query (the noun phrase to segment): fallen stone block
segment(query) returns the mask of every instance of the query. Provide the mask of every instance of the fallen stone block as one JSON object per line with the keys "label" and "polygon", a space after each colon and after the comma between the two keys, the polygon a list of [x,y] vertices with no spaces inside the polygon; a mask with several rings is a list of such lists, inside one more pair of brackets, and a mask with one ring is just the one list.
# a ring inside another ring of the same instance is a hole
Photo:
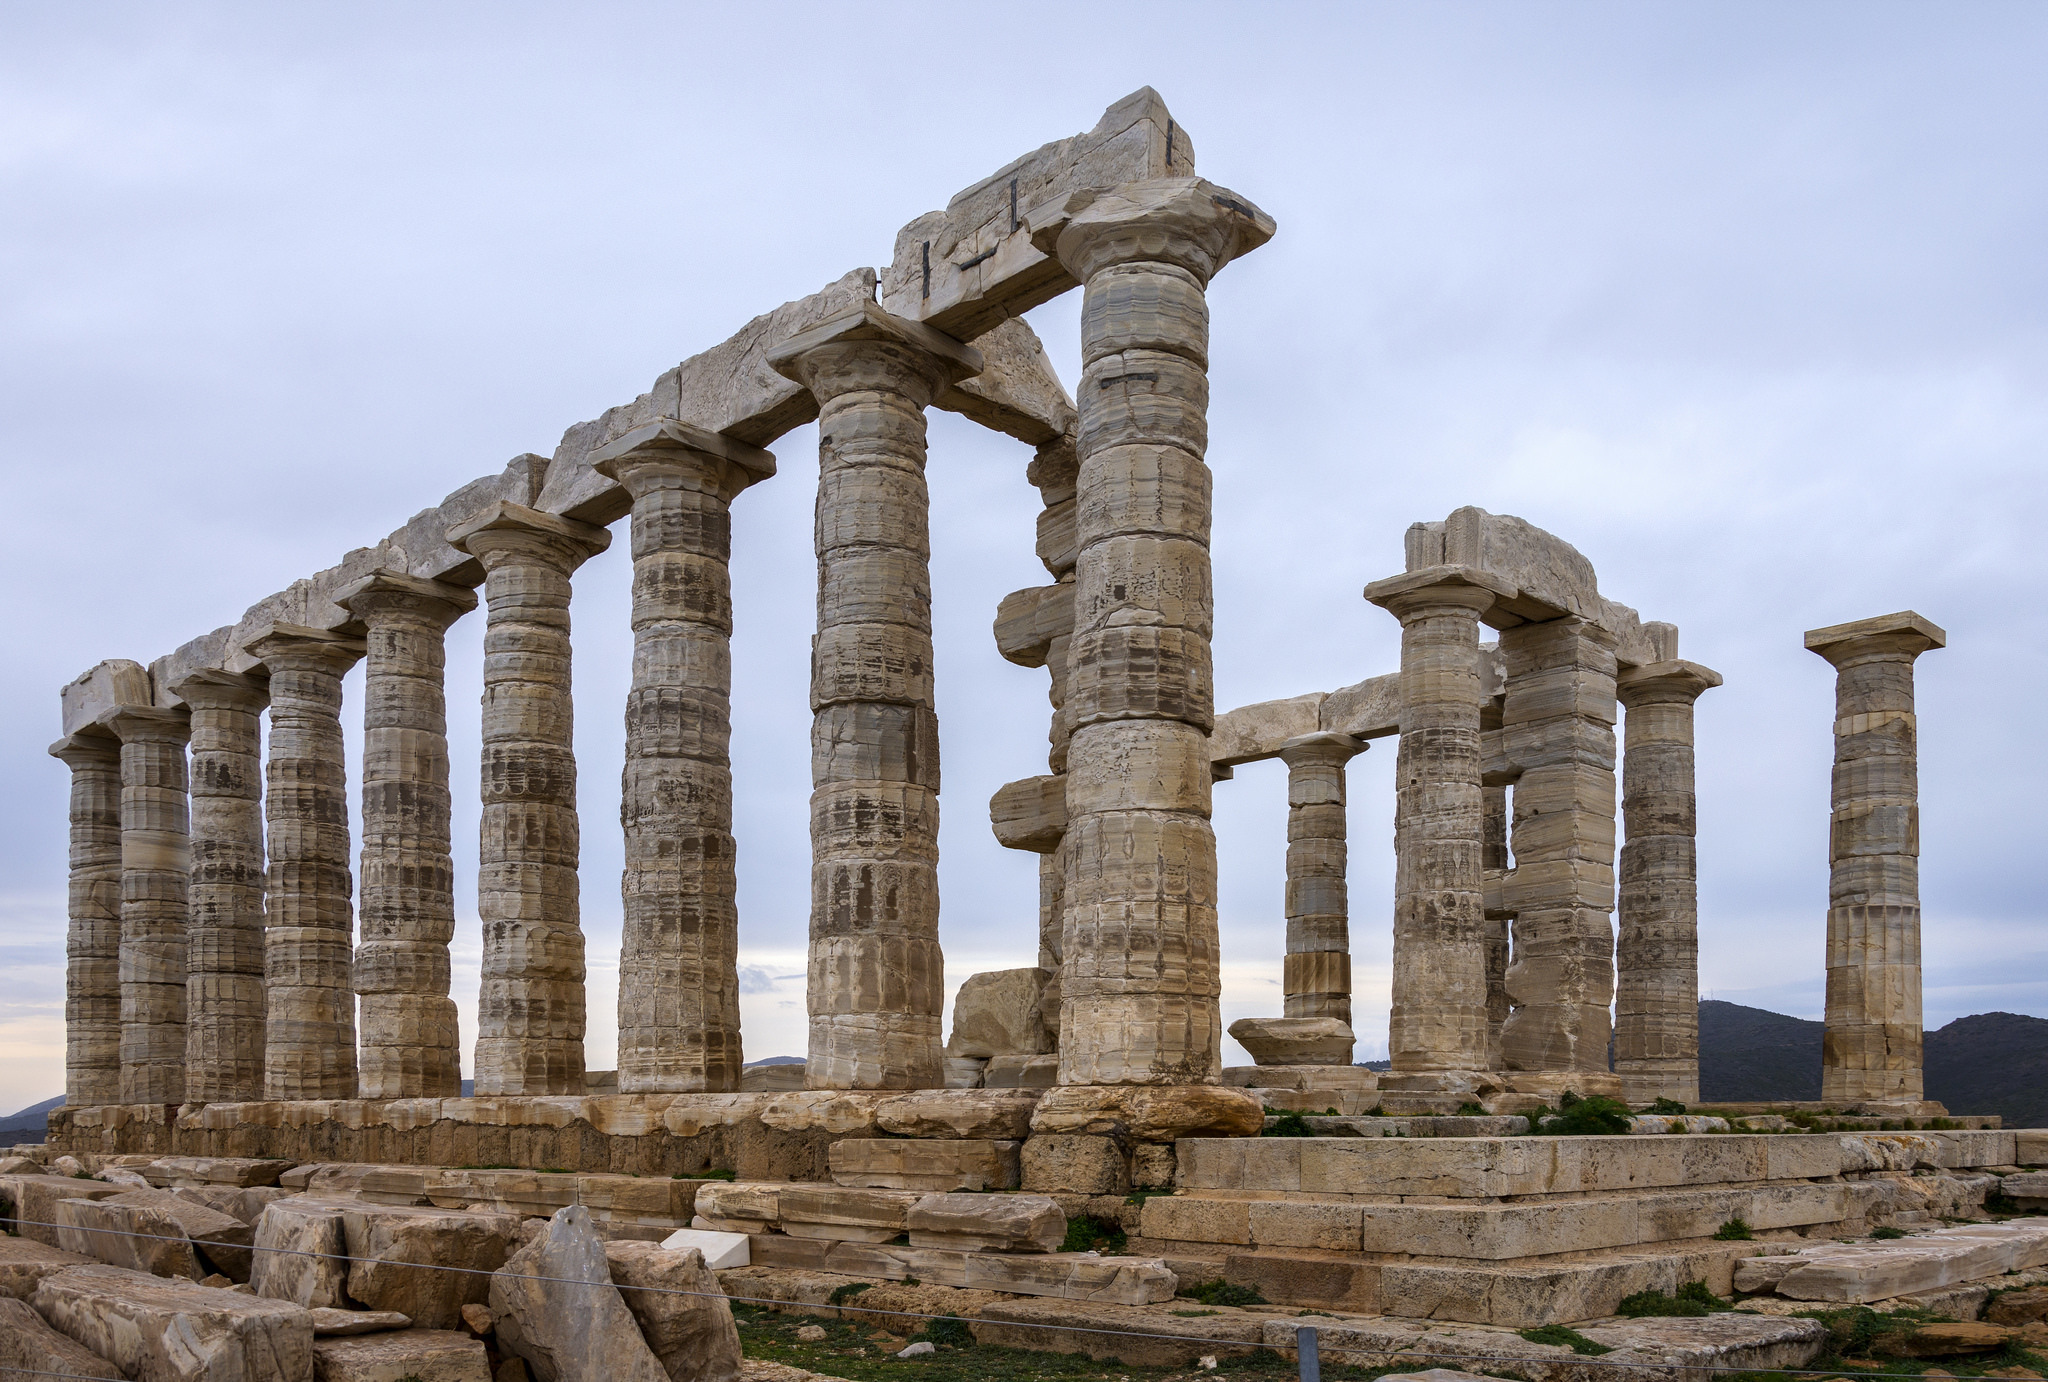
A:
{"label": "fallen stone block", "polygon": [[292,1304],[101,1265],[70,1267],[39,1282],[32,1305],[51,1325],[139,1382],[313,1382],[313,1329],[311,1312]]}
{"label": "fallen stone block", "polygon": [[250,1158],[168,1157],[159,1159],[142,1168],[141,1172],[154,1187],[165,1188],[180,1186],[221,1186],[233,1188],[278,1187],[280,1177],[298,1163],[288,1160]]}
{"label": "fallen stone block", "polygon": [[951,1249],[970,1252],[989,1251],[1055,1252],[1066,1234],[1067,1218],[1056,1202],[1042,1195],[997,1195],[946,1193],[926,1196],[911,1207],[905,1219],[912,1247]]}
{"label": "fallen stone block", "polygon": [[2048,1220],[2020,1219],[1997,1224],[1961,1225],[1891,1241],[1818,1245],[1793,1255],[1803,1263],[1776,1281],[1776,1293],[1793,1299],[1861,1303],[1958,1285],[2048,1264]]}
{"label": "fallen stone block", "polygon": [[1937,1358],[1991,1352],[2001,1349],[2020,1336],[2016,1327],[1980,1322],[1924,1323],[1910,1333],[1886,1337],[1887,1346],[1904,1356],[1918,1358]]}
{"label": "fallen stone block", "polygon": [[99,1200],[64,1200],[56,1205],[58,1247],[108,1265],[162,1277],[177,1277],[197,1281],[212,1273],[200,1264],[196,1250],[184,1236],[176,1222],[154,1206],[120,1206],[103,1210]]}
{"label": "fallen stone block", "polygon": [[27,1302],[11,1297],[0,1297],[0,1378],[16,1372],[54,1374],[64,1377],[107,1379],[111,1382],[127,1382],[123,1372],[94,1352],[49,1325]]}
{"label": "fallen stone block", "polygon": [[0,1156],[0,1176],[8,1176],[22,1174],[38,1174],[43,1169],[39,1163],[30,1158],[22,1156]]}
{"label": "fallen stone block", "polygon": [[875,1124],[884,1131],[911,1138],[953,1138],[1019,1141],[1030,1135],[1030,1116],[1040,1096],[1030,1090],[985,1088],[976,1090],[917,1091],[888,1097],[875,1106]]}
{"label": "fallen stone block", "polygon": [[56,1248],[28,1238],[0,1235],[0,1297],[28,1299],[42,1278],[68,1266],[89,1264],[98,1260],[89,1256]]}
{"label": "fallen stone block", "polygon": [[553,1215],[546,1229],[492,1275],[489,1296],[499,1348],[522,1358],[540,1382],[668,1382],[668,1373],[648,1346],[635,1319],[612,1281],[606,1251],[587,1211],[573,1205]]}
{"label": "fallen stone block", "polygon": [[962,984],[955,998],[947,1050],[949,1056],[987,1059],[1002,1056],[1048,1054],[1056,1044],[1056,1038],[1046,1030],[1040,1011],[1040,998],[1049,973],[1036,967],[971,974]]}
{"label": "fallen stone block", "polygon": [[749,1235],[696,1229],[681,1229],[663,1239],[660,1246],[671,1251],[696,1250],[704,1257],[710,1269],[715,1271],[747,1266],[750,1262]]}
{"label": "fallen stone block", "polygon": [[1769,1372],[1803,1369],[1818,1356],[1827,1342],[1829,1332],[1820,1321],[1718,1312],[1704,1317],[1646,1318],[1578,1327],[1578,1332],[1613,1351],[1602,1362],[1657,1367],[1711,1368],[1715,1370]]}
{"label": "fallen stone block", "polygon": [[1244,1018],[1231,1023],[1228,1034],[1246,1048],[1258,1066],[1350,1065],[1356,1038],[1348,1024],[1335,1018]]}
{"label": "fallen stone block", "polygon": [[415,1378],[420,1382],[491,1382],[487,1351],[481,1341],[460,1333],[424,1329],[319,1339],[313,1344],[316,1382],[401,1382]]}
{"label": "fallen stone block", "polygon": [[827,1153],[834,1182],[845,1187],[935,1191],[1009,1190],[1019,1185],[1019,1142],[955,1138],[941,1139],[892,1138],[888,1139],[848,1139],[832,1143]]}
{"label": "fallen stone block", "polygon": [[105,1183],[128,1189],[151,1189],[155,1188],[149,1180],[139,1172],[125,1167],[109,1167],[98,1173],[97,1178]]}
{"label": "fallen stone block", "polygon": [[707,1183],[698,1190],[695,1203],[695,1217],[709,1221],[715,1227],[722,1230],[749,1233],[770,1232],[778,1226],[781,1218],[780,1197],[788,1183],[735,1181],[723,1183]]}
{"label": "fallen stone block", "polygon": [[612,1280],[640,1329],[642,1337],[673,1382],[735,1382],[742,1357],[739,1338],[727,1298],[701,1253],[693,1249],[674,1250],[648,1243],[614,1241],[604,1247]]}
{"label": "fallen stone block", "polygon": [[280,1187],[252,1187],[246,1189],[222,1186],[179,1186],[167,1190],[169,1194],[195,1202],[239,1220],[253,1227],[258,1223],[265,1208],[277,1200],[290,1197],[295,1193]]}
{"label": "fallen stone block", "polygon": [[1039,1100],[1031,1121],[1034,1134],[1115,1136],[1137,1141],[1169,1143],[1181,1138],[1254,1137],[1262,1131],[1264,1112],[1259,1100],[1247,1091],[1218,1085],[1090,1087],[1069,1085],[1051,1090]]}
{"label": "fallen stone block", "polygon": [[491,1276],[519,1246],[518,1220],[512,1215],[398,1206],[347,1205],[342,1210],[344,1249],[347,1255],[347,1296],[368,1309],[403,1312],[422,1330],[458,1329],[464,1304],[481,1304],[488,1298]]}
{"label": "fallen stone block", "polygon": [[782,1190],[778,1198],[783,1232],[789,1236],[855,1242],[885,1243],[904,1232],[907,1213],[920,1197],[917,1192],[792,1184]]}
{"label": "fallen stone block", "polygon": [[[129,1234],[182,1235],[196,1252],[200,1269],[194,1280],[217,1271],[236,1282],[249,1280],[254,1229],[246,1222],[196,1201],[155,1189],[127,1192],[97,1201],[67,1201],[73,1215],[95,1221],[98,1227],[124,1230]],[[136,1256],[144,1256],[150,1247],[168,1249],[176,1246],[137,1237],[128,1239]],[[154,1271],[158,1275],[190,1275],[183,1271]],[[102,1243],[116,1242],[115,1235],[99,1235]],[[100,1256],[113,1265],[131,1265]]]}
{"label": "fallen stone block", "polygon": [[294,1197],[274,1202],[266,1208],[255,1230],[250,1283],[258,1296],[292,1302],[307,1308],[346,1308],[350,1303],[347,1286],[349,1268],[342,1215],[347,1202]]}
{"label": "fallen stone block", "polygon": [[316,1338],[339,1337],[407,1329],[413,1322],[402,1313],[394,1311],[365,1311],[345,1310],[323,1307],[311,1311]]}
{"label": "fallen stone block", "polygon": [[54,1248],[59,1246],[57,1204],[66,1199],[101,1199],[124,1193],[124,1187],[74,1177],[39,1174],[0,1177],[0,1202],[4,1202],[7,1217],[0,1220],[0,1228]]}
{"label": "fallen stone block", "polygon": [[1990,1301],[1983,1317],[1991,1323],[2015,1326],[2048,1319],[2048,1287],[2032,1287],[2016,1291],[2007,1292]]}

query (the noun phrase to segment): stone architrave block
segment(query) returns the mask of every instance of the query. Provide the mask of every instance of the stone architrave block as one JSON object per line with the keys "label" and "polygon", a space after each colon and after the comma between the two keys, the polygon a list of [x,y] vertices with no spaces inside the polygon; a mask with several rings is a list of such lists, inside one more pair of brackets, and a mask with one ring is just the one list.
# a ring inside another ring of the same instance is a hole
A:
{"label": "stone architrave block", "polygon": [[832,1143],[827,1155],[835,1184],[848,1187],[930,1191],[1015,1190],[1019,1176],[1019,1142],[978,1139],[850,1139]]}
{"label": "stone architrave block", "polygon": [[81,1344],[52,1328],[23,1300],[0,1295],[0,1376],[15,1374],[38,1374],[128,1382],[121,1370]]}
{"label": "stone architrave block", "polygon": [[643,1242],[611,1242],[605,1248],[611,1278],[639,1326],[644,1340],[674,1382],[735,1382],[739,1375],[742,1350],[730,1306],[704,1255],[695,1249],[674,1249]]}
{"label": "stone architrave block", "polygon": [[367,1308],[402,1312],[422,1329],[453,1329],[461,1326],[463,1305],[484,1303],[488,1295],[491,1276],[520,1245],[519,1219],[509,1214],[386,1206],[348,1206],[342,1210],[343,1235],[348,1261],[347,1295]]}
{"label": "stone architrave block", "polygon": [[1056,1252],[1066,1232],[1066,1216],[1052,1199],[1041,1195],[995,1195],[949,1193],[926,1196],[912,1207],[906,1219],[912,1248],[949,1248],[966,1251]]}
{"label": "stone architrave block", "polygon": [[1021,1159],[1021,1186],[1026,1192],[1108,1195],[1129,1193],[1129,1163],[1117,1141],[1111,1137],[1062,1134],[1037,1134],[1024,1144]]}
{"label": "stone architrave block", "polygon": [[1218,767],[1231,767],[1278,756],[1284,742],[1322,729],[1324,703],[1328,698],[1321,692],[1302,696],[1250,704],[1217,716],[1209,742],[1210,763]]}
{"label": "stone architrave block", "polygon": [[353,1203],[293,1197],[267,1206],[255,1229],[250,1283],[258,1296],[295,1303],[306,1308],[346,1308],[349,1303],[347,1284],[349,1271],[343,1214]]}
{"label": "stone architrave block", "polygon": [[89,1256],[64,1250],[19,1236],[0,1236],[0,1297],[22,1299],[30,1298],[41,1279],[69,1266],[89,1264],[97,1260]]}
{"label": "stone architrave block", "polygon": [[403,1331],[317,1339],[314,1345],[315,1382],[443,1382],[491,1382],[487,1351],[481,1339],[453,1330],[407,1329]]}
{"label": "stone architrave block", "polygon": [[914,1091],[886,1098],[875,1107],[875,1125],[884,1131],[904,1137],[926,1139],[954,1137],[967,1139],[1020,1140],[1030,1135],[1030,1117],[1038,1101],[1038,1094],[1029,1090]]}
{"label": "stone architrave block", "polygon": [[989,1058],[1001,1056],[1052,1054],[1057,1043],[1053,1034],[1047,1031],[1041,1018],[1041,996],[1048,978],[1046,971],[1033,967],[973,974],[962,984],[954,1000],[952,1031],[946,1047],[950,1056]]}
{"label": "stone architrave block", "polygon": [[698,1252],[713,1271],[749,1266],[751,1261],[749,1234],[687,1228],[680,1229],[661,1241],[660,1247],[673,1252],[692,1250]]}
{"label": "stone architrave block", "polygon": [[313,1321],[309,1311],[290,1303],[101,1265],[70,1267],[41,1281],[31,1303],[53,1327],[132,1377],[149,1382],[314,1382]]}
{"label": "stone architrave block", "polygon": [[585,1210],[575,1205],[556,1212],[547,1227],[490,1277],[489,1302],[499,1349],[522,1357],[539,1382],[668,1382],[668,1373],[649,1347],[636,1320],[613,1282],[606,1250]]}
{"label": "stone architrave block", "polygon": [[0,1177],[0,1203],[12,1217],[0,1219],[0,1228],[53,1248],[59,1247],[57,1205],[67,1199],[102,1199],[124,1193],[125,1187],[66,1176],[32,1174]]}
{"label": "stone architrave block", "polygon": [[862,1189],[796,1184],[784,1188],[779,1197],[783,1232],[792,1236],[854,1242],[886,1242],[905,1230],[905,1216],[920,1197],[919,1192],[882,1189]]}
{"label": "stone architrave block", "polygon": [[211,1186],[242,1188],[278,1186],[281,1175],[295,1168],[295,1161],[275,1159],[211,1157],[167,1157],[158,1159],[139,1169],[150,1184],[161,1188]]}

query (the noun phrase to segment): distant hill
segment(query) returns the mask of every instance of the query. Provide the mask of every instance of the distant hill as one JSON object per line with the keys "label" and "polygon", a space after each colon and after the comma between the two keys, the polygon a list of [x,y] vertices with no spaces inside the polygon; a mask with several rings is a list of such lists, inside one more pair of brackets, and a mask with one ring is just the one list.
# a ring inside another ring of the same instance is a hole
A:
{"label": "distant hill", "polygon": [[1706,1000],[1699,1003],[1700,1101],[1818,1100],[1821,1096],[1822,1023],[1717,1000]]}
{"label": "distant hill", "polygon": [[0,1120],[0,1145],[13,1145],[18,1143],[42,1141],[46,1133],[47,1114],[50,1110],[63,1106],[64,1097],[60,1095],[28,1107]]}
{"label": "distant hill", "polygon": [[1939,1100],[1957,1114],[1999,1114],[2007,1128],[2048,1128],[2048,1019],[2002,1012],[1991,1012],[1958,1019],[1924,1036],[1925,1086],[1928,1098]]}

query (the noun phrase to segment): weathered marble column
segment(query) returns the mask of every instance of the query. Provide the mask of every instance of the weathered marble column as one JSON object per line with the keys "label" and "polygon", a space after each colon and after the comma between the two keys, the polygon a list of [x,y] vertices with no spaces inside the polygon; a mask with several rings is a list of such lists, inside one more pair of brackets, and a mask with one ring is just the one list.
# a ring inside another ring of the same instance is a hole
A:
{"label": "weathered marble column", "polygon": [[1477,667],[1480,616],[1492,607],[1499,591],[1483,572],[1436,566],[1368,585],[1365,597],[1393,613],[1402,623],[1401,681],[1403,710],[1396,773],[1396,886],[1389,1047],[1394,1073],[1484,1072],[1489,1058],[1487,927],[1484,915],[1484,803],[1481,782],[1482,686]]}
{"label": "weathered marble column", "polygon": [[190,713],[191,865],[187,935],[187,1027],[185,1099],[192,1104],[253,1101],[263,1099],[267,1005],[265,991],[265,864],[259,719],[269,699],[264,679],[223,672],[199,672],[170,688]]}
{"label": "weathered marble column", "polygon": [[1638,1108],[1663,1097],[1690,1105],[1698,1101],[1697,890],[1694,705],[1701,692],[1721,683],[1720,675],[1691,662],[1667,661],[1627,669],[1617,678],[1617,692],[1625,711],[1622,804],[1627,836],[1619,855],[1619,934],[1616,954],[1615,1065],[1627,1104]]}
{"label": "weathered marble column", "polygon": [[931,1088],[944,1084],[941,1020],[944,991],[937,883],[939,748],[932,661],[925,409],[944,385],[979,372],[980,354],[933,330],[864,304],[780,345],[768,355],[771,365],[809,388],[820,404],[820,476],[815,528],[819,575],[818,630],[813,649],[813,866],[808,999],[810,1030],[806,1082],[810,1088]]}
{"label": "weathered marble column", "polygon": [[477,556],[487,571],[478,904],[483,931],[482,976],[474,1070],[477,1094],[580,1094],[584,1091],[585,959],[577,868],[580,854],[573,733],[570,627],[571,574],[586,560],[609,546],[606,529],[501,501],[450,531],[449,542]]}
{"label": "weathered marble column", "polygon": [[354,959],[354,990],[360,1000],[359,1097],[367,1099],[454,1097],[460,1093],[460,1045],[449,949],[455,926],[447,722],[444,683],[446,629],[477,605],[475,592],[461,586],[380,570],[335,596],[367,629],[358,943]]}
{"label": "weathered marble column", "polygon": [[120,1055],[121,1021],[120,953],[122,885],[121,742],[109,733],[89,732],[72,735],[49,750],[72,770],[69,809],[69,884],[66,987],[66,1107],[75,1108],[121,1103]]}
{"label": "weathered marble column", "polygon": [[617,480],[632,497],[634,662],[625,713],[623,924],[618,1003],[618,1088],[622,1092],[736,1091],[743,1062],[737,975],[736,846],[732,833],[730,742],[730,502],[742,488],[775,472],[772,454],[679,422],[666,420],[631,432],[593,455],[593,468]]}
{"label": "weathered marble column", "polygon": [[121,1022],[119,1104],[179,1105],[185,1100],[187,913],[190,860],[187,762],[188,716],[184,710],[134,706],[115,709],[99,721],[121,739],[121,936],[118,966]]}
{"label": "weathered marble column", "polygon": [[1208,282],[1226,263],[1271,238],[1273,221],[1235,195],[1196,179],[1167,179],[1124,187],[1097,197],[1044,243],[1084,288],[1077,452],[1075,610],[1065,717],[1069,726],[1060,1083],[1079,1086],[1214,1083],[1219,1077],[1220,1025],[1215,848],[1207,738],[1213,722],[1210,472],[1206,464]]}
{"label": "weathered marble column", "polygon": [[1508,1071],[1607,1071],[1614,992],[1615,816],[1616,637],[1585,620],[1569,617],[1507,628],[1500,637],[1508,675],[1503,717],[1506,756],[1519,771],[1513,794],[1512,844],[1515,864],[1505,903],[1514,916],[1514,942],[1506,989],[1514,1005],[1501,1030],[1501,1057]]}
{"label": "weathered marble column", "polygon": [[1289,768],[1285,910],[1287,930],[1283,970],[1285,1018],[1328,1018],[1351,1024],[1351,969],[1348,922],[1345,764],[1368,746],[1350,735],[1326,732],[1300,736],[1283,743],[1279,755]]}
{"label": "weathered marble column", "polygon": [[1909,1103],[1923,1100],[1917,753],[1913,668],[1918,654],[1946,646],[1945,632],[1911,610],[1807,632],[1804,645],[1837,668],[1822,1098],[1836,1107],[1873,1101]]}
{"label": "weathered marble column", "polygon": [[356,1098],[356,1034],[352,966],[352,888],[344,738],[340,718],[343,676],[366,651],[362,641],[307,627],[279,623],[249,642],[246,650],[269,670],[271,695],[265,806],[268,836],[265,954],[266,1019],[264,1097],[270,1101]]}

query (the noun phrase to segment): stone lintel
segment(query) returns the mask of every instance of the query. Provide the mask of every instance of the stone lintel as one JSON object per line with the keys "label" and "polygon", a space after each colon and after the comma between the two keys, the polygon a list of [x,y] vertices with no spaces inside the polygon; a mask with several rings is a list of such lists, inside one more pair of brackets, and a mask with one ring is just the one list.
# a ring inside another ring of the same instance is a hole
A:
{"label": "stone lintel", "polygon": [[112,659],[97,664],[64,687],[60,693],[63,733],[67,736],[83,732],[89,733],[109,709],[119,705],[150,704],[153,698],[149,671],[140,663],[126,659]]}
{"label": "stone lintel", "polygon": [[417,577],[390,570],[380,570],[352,583],[338,591],[333,598],[333,602],[362,618],[354,603],[359,597],[398,594],[442,602],[452,607],[457,616],[473,611],[479,603],[474,589],[466,585]]}
{"label": "stone lintel", "polygon": [[1036,447],[1045,447],[1071,435],[1077,423],[1076,409],[1031,326],[1021,319],[1012,317],[969,342],[983,357],[983,371],[939,392],[933,406],[950,411]]}
{"label": "stone lintel", "polygon": [[800,379],[798,361],[810,352],[824,346],[864,341],[887,342],[904,346],[942,362],[950,383],[979,373],[984,365],[981,352],[923,323],[890,314],[875,303],[865,301],[771,347],[765,357],[769,366],[790,379]]}
{"label": "stone lintel", "polygon": [[478,549],[475,539],[486,533],[503,532],[529,533],[552,537],[583,547],[591,555],[604,551],[611,541],[609,529],[500,499],[448,531],[448,540],[453,546],[474,552]]}
{"label": "stone lintel", "polygon": [[[1468,566],[1447,564],[1428,567],[1382,579],[1365,586],[1363,594],[1365,599],[1384,608],[1402,596],[1439,586],[1476,588],[1493,594],[1493,608],[1481,614],[1482,621],[1494,627],[1501,627],[1502,605],[1516,600],[1520,594],[1519,589],[1487,571]],[[1507,618],[1507,627],[1528,621],[1524,618],[1510,614]]]}
{"label": "stone lintel", "polygon": [[1617,696],[1624,704],[1654,688],[1684,691],[1695,697],[1707,690],[1724,684],[1721,674],[1700,664],[1682,660],[1669,660],[1622,669],[1616,678]]}
{"label": "stone lintel", "polygon": [[592,470],[616,481],[622,464],[630,459],[654,457],[680,450],[700,453],[728,463],[745,474],[747,484],[774,476],[777,463],[773,453],[674,418],[661,418],[633,429],[592,452],[589,458]]}
{"label": "stone lintel", "polygon": [[1872,637],[1902,636],[1909,646],[1917,640],[1916,653],[1946,646],[1946,631],[1911,610],[1810,630],[1804,636],[1804,647],[1826,657],[1845,644]]}
{"label": "stone lintel", "polygon": [[367,654],[367,640],[348,632],[324,629],[280,621],[271,624],[247,640],[244,650],[262,664],[268,664],[281,655],[296,651],[320,650],[349,659],[350,664]]}
{"label": "stone lintel", "polygon": [[214,668],[193,669],[165,690],[187,706],[212,700],[230,702],[238,698],[248,701],[259,710],[268,700],[268,671],[260,667],[249,673],[236,673]]}

